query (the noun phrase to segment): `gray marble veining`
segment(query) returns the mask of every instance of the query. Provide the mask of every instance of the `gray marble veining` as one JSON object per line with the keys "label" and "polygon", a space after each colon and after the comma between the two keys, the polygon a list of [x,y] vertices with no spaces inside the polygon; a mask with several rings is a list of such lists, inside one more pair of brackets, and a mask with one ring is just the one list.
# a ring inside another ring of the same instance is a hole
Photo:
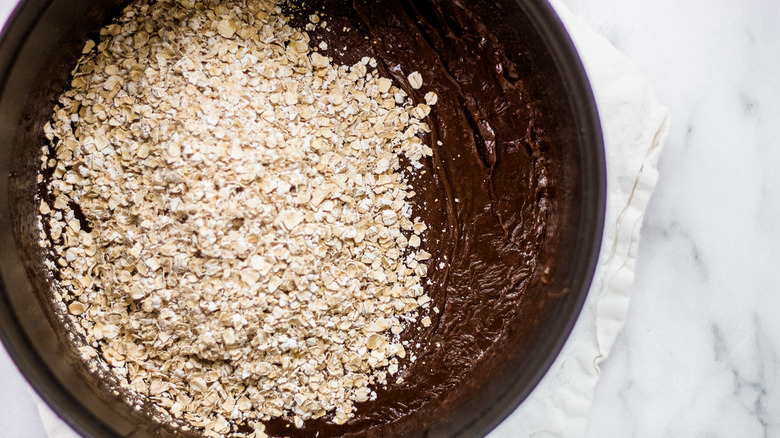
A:
{"label": "gray marble veining", "polygon": [[604,0],[563,0],[577,14],[639,64],[672,114],[672,128],[659,164],[659,182],[647,212],[637,264],[637,274],[626,324],[608,358],[604,363],[589,422],[588,437],[780,437],[780,322],[776,315],[780,305],[780,111],[780,3],[768,1]]}

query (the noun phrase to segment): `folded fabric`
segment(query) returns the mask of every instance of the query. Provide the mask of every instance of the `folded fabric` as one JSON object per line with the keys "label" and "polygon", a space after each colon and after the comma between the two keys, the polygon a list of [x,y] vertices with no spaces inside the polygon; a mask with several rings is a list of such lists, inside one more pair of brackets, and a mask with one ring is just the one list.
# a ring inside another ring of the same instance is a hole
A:
{"label": "folded fabric", "polygon": [[[668,127],[668,110],[657,102],[645,78],[636,66],[556,0],[552,4],[564,23],[581,56],[595,94],[604,133],[608,175],[606,223],[596,274],[582,313],[565,347],[543,380],[525,402],[491,434],[489,438],[548,437],[579,437],[584,435],[594,390],[599,374],[599,363],[607,355],[624,320],[634,276],[634,269],[643,216],[657,179],[656,165]],[[51,438],[74,438],[78,436],[45,405],[40,403],[39,409],[45,428]]]}
{"label": "folded fabric", "polygon": [[606,40],[590,28],[557,0],[551,0],[552,4],[562,20],[580,54],[594,92],[604,133],[607,167],[607,208],[604,234],[596,273],[582,312],[563,350],[540,384],[516,411],[490,434],[488,438],[547,437],[580,437],[584,435],[594,391],[599,375],[599,363],[606,357],[625,318],[632,284],[643,216],[658,177],[656,166],[668,128],[669,116],[667,108],[657,102],[648,83],[636,65],[620,53]]}

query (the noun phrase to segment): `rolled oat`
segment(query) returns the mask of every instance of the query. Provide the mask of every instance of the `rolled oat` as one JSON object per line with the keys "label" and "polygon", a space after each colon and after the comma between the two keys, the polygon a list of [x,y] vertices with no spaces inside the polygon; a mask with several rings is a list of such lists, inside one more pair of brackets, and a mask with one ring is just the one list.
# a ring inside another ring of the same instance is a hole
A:
{"label": "rolled oat", "polygon": [[[45,130],[48,143],[42,149],[42,174],[50,175],[40,207],[44,245],[52,254],[50,269],[59,271],[57,289],[75,322],[85,329],[84,357],[106,362],[129,388],[212,437],[234,433],[238,424],[254,426],[253,436],[264,436],[262,420],[288,415],[298,427],[306,420],[330,415],[336,424],[351,418],[355,404],[376,397],[371,387],[387,382],[407,353],[397,337],[418,316],[417,309],[431,302],[421,288],[430,255],[420,248],[426,225],[413,217],[409,199],[414,195],[402,172],[401,155],[415,167],[431,150],[417,136],[429,129],[423,121],[436,101],[436,94],[426,93],[425,102],[415,106],[402,90],[373,70],[376,61],[366,58],[352,66],[341,66],[310,48],[308,34],[289,25],[278,4],[264,0],[222,1],[165,0],[132,3],[115,23],[102,29],[100,41],[87,41],[68,90],[63,93]],[[408,80],[419,89],[423,78],[415,71]]]}

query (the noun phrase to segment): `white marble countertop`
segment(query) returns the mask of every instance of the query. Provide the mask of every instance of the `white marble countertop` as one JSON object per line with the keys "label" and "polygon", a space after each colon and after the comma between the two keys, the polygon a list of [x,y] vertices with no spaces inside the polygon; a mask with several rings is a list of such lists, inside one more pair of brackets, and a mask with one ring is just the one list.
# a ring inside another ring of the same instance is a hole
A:
{"label": "white marble countertop", "polygon": [[[640,66],[672,114],[672,126],[659,165],[660,178],[646,215],[637,263],[637,273],[627,320],[609,357],[602,364],[602,374],[596,390],[587,436],[592,437],[755,437],[780,436],[780,320],[774,314],[780,307],[780,174],[780,91],[780,3],[769,0],[717,0],[704,3],[698,0],[563,0],[572,10]],[[45,438],[32,393],[0,346],[0,437]],[[0,23],[4,21],[16,0],[0,0]]]}

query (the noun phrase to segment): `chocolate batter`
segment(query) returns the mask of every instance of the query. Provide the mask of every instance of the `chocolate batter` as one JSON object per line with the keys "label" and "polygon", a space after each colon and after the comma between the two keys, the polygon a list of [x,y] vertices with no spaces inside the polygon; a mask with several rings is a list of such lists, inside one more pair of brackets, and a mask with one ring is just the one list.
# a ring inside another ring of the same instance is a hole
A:
{"label": "chocolate batter", "polygon": [[[543,244],[550,209],[548,173],[534,107],[527,99],[517,66],[508,59],[501,44],[470,6],[458,0],[319,0],[294,7],[295,26],[304,27],[310,13],[317,11],[328,25],[309,32],[314,47],[324,40],[328,48],[322,51],[342,64],[351,65],[365,56],[377,58],[379,73],[397,83],[419,104],[426,92],[435,91],[439,98],[428,119],[432,132],[423,140],[434,149],[433,157],[424,160],[424,167],[407,174],[417,195],[412,200],[415,216],[420,216],[429,227],[422,246],[433,255],[425,288],[439,312],[425,312],[433,321],[430,327],[414,326],[403,333],[416,360],[399,373],[404,381],[376,388],[377,400],[357,404],[357,415],[345,425],[335,425],[326,418],[308,421],[301,430],[281,418],[267,423],[267,432],[272,436],[314,437],[399,435],[403,431],[420,431],[437,420],[419,412],[437,412],[442,405],[452,404],[460,392],[475,390],[469,377],[475,372],[488,372],[496,349],[513,326],[532,323],[533,317],[520,305],[530,283],[539,280],[542,271],[538,254]],[[415,71],[421,72],[425,84],[417,91],[410,86],[406,76]]]}

